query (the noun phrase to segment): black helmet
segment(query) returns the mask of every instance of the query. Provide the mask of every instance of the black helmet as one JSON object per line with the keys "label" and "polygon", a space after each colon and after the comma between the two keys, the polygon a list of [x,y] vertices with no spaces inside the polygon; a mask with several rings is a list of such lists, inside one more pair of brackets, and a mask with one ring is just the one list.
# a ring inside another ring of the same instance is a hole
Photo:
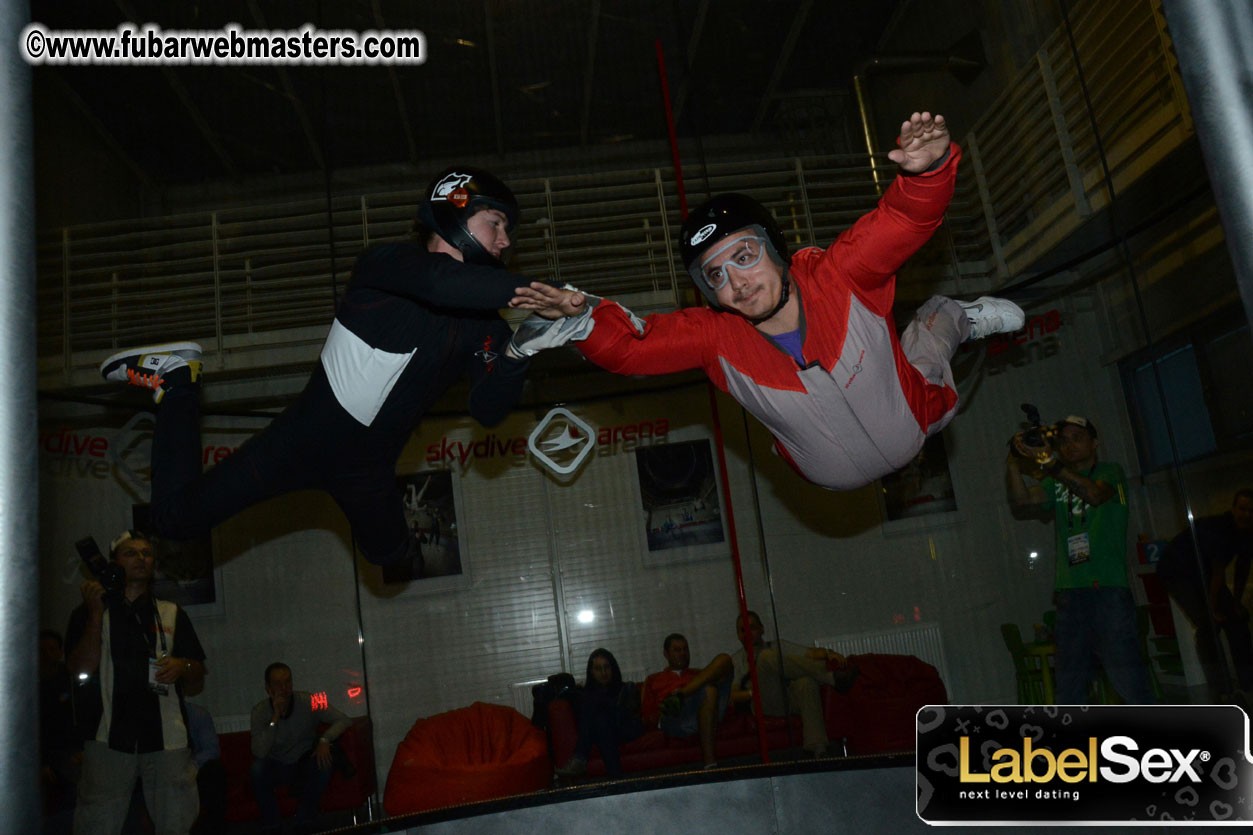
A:
{"label": "black helmet", "polygon": [[519,207],[514,194],[504,183],[485,170],[467,166],[453,166],[437,175],[427,187],[418,208],[419,220],[462,253],[466,262],[495,267],[504,267],[503,262],[490,254],[469,232],[466,222],[472,214],[487,208],[496,209],[507,215],[507,232],[512,232],[518,221]]}
{"label": "black helmet", "polygon": [[734,233],[746,228],[752,228],[768,241],[767,250],[772,260],[780,266],[790,265],[791,258],[782,230],[768,210],[753,198],[737,193],[726,193],[711,198],[689,214],[680,231],[681,253],[684,266],[702,293],[713,307],[719,309],[714,292],[709,288],[700,274],[700,256],[714,244]]}

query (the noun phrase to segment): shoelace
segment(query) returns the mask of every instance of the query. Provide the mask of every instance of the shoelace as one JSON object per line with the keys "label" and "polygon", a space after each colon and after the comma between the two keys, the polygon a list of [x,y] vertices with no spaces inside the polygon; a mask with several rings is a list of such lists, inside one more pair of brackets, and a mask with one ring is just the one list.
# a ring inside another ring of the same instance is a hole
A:
{"label": "shoelace", "polygon": [[137,371],[131,368],[127,368],[126,373],[130,384],[155,390],[159,389],[163,383],[163,378],[154,373],[148,374]]}

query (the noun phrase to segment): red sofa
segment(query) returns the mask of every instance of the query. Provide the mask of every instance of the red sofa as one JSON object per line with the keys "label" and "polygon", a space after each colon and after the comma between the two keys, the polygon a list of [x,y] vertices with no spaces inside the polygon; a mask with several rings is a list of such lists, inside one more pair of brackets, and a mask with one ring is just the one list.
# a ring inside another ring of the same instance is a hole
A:
{"label": "red sofa", "polygon": [[[916,711],[925,704],[947,704],[947,692],[935,668],[912,656],[868,654],[848,658],[861,671],[851,689],[843,694],[828,686],[821,687],[826,725],[834,754],[839,752],[842,739],[850,755],[914,751],[915,743]],[[657,728],[620,748],[623,771],[627,773],[698,762],[702,759],[698,737],[678,739],[667,737]],[[716,741],[716,754],[719,759],[755,754],[759,749],[756,721],[750,712],[730,709],[719,725]],[[578,738],[573,704],[564,698],[549,703],[548,713],[554,763],[562,765],[572,756]],[[799,717],[764,717],[768,750],[801,746],[801,726]],[[606,769],[595,747],[587,764],[589,776],[602,776]]]}
{"label": "red sofa", "polygon": [[[698,736],[682,739],[667,737],[661,730],[654,728],[639,738],[619,747],[623,772],[634,772],[702,761]],[[721,759],[753,754],[759,751],[757,727],[752,714],[730,709],[719,725],[716,737],[716,756]],[[550,702],[548,711],[554,761],[558,765],[564,764],[573,754],[577,740],[576,720],[572,703],[565,698]],[[772,749],[788,747],[788,724],[792,726],[792,745],[800,745],[801,730],[799,717],[765,717],[768,747]],[[605,767],[598,750],[594,747],[587,763],[588,775],[599,776],[605,774]]]}
{"label": "red sofa", "polygon": [[[377,790],[371,721],[368,716],[353,719],[353,723],[336,741],[357,773],[350,779],[345,779],[341,773],[335,772],[322,797],[320,809],[324,811],[351,810],[364,806]],[[250,786],[249,775],[252,759],[249,730],[219,735],[219,744],[227,781],[227,821],[232,823],[256,820],[259,816],[259,811]],[[281,812],[285,818],[295,814],[298,799],[288,794],[283,787],[277,793]],[[328,726],[323,724],[318,731],[324,731]]]}

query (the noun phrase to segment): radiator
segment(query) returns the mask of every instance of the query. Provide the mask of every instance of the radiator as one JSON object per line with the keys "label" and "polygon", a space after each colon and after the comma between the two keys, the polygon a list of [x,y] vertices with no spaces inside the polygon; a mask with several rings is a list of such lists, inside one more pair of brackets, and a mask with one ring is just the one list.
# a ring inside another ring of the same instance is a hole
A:
{"label": "radiator", "polygon": [[213,720],[215,731],[220,734],[251,730],[251,714],[240,714],[236,715],[231,715],[215,716]]}
{"label": "radiator", "polygon": [[534,709],[532,691],[533,686],[546,682],[547,678],[538,679],[510,684],[509,689],[512,706],[526,717],[531,718]]}
{"label": "radiator", "polygon": [[815,646],[827,648],[845,655],[851,655],[872,653],[885,654],[912,655],[935,667],[946,687],[952,687],[943,647],[941,632],[938,624],[921,624],[878,631],[869,631],[816,640]]}

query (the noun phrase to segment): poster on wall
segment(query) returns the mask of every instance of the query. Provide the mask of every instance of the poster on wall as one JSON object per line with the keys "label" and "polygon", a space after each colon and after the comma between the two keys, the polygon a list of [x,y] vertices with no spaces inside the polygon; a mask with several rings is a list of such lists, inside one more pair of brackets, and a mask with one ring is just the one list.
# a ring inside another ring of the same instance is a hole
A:
{"label": "poster on wall", "polygon": [[[193,614],[222,614],[224,610],[221,592],[222,587],[220,570],[215,570],[211,538],[205,537],[182,541],[162,539],[155,543],[157,557],[154,577],[153,592],[156,597],[170,601]],[[151,532],[149,503],[132,505],[132,529],[144,532]]]}
{"label": "poster on wall", "polygon": [[944,439],[940,433],[927,439],[918,455],[900,471],[884,476],[881,480],[886,525],[897,521],[957,512],[957,506]]}
{"label": "poster on wall", "polygon": [[385,583],[410,583],[422,593],[463,586],[469,580],[468,564],[462,548],[455,494],[457,485],[451,470],[425,470],[398,477],[397,484],[402,496],[405,518],[416,546],[413,559],[406,571],[387,572]]}
{"label": "poster on wall", "polygon": [[636,448],[635,455],[643,517],[643,529],[647,542],[644,560],[647,565],[664,565],[683,560],[713,558],[727,555],[729,551],[721,506],[718,478],[709,439]]}

